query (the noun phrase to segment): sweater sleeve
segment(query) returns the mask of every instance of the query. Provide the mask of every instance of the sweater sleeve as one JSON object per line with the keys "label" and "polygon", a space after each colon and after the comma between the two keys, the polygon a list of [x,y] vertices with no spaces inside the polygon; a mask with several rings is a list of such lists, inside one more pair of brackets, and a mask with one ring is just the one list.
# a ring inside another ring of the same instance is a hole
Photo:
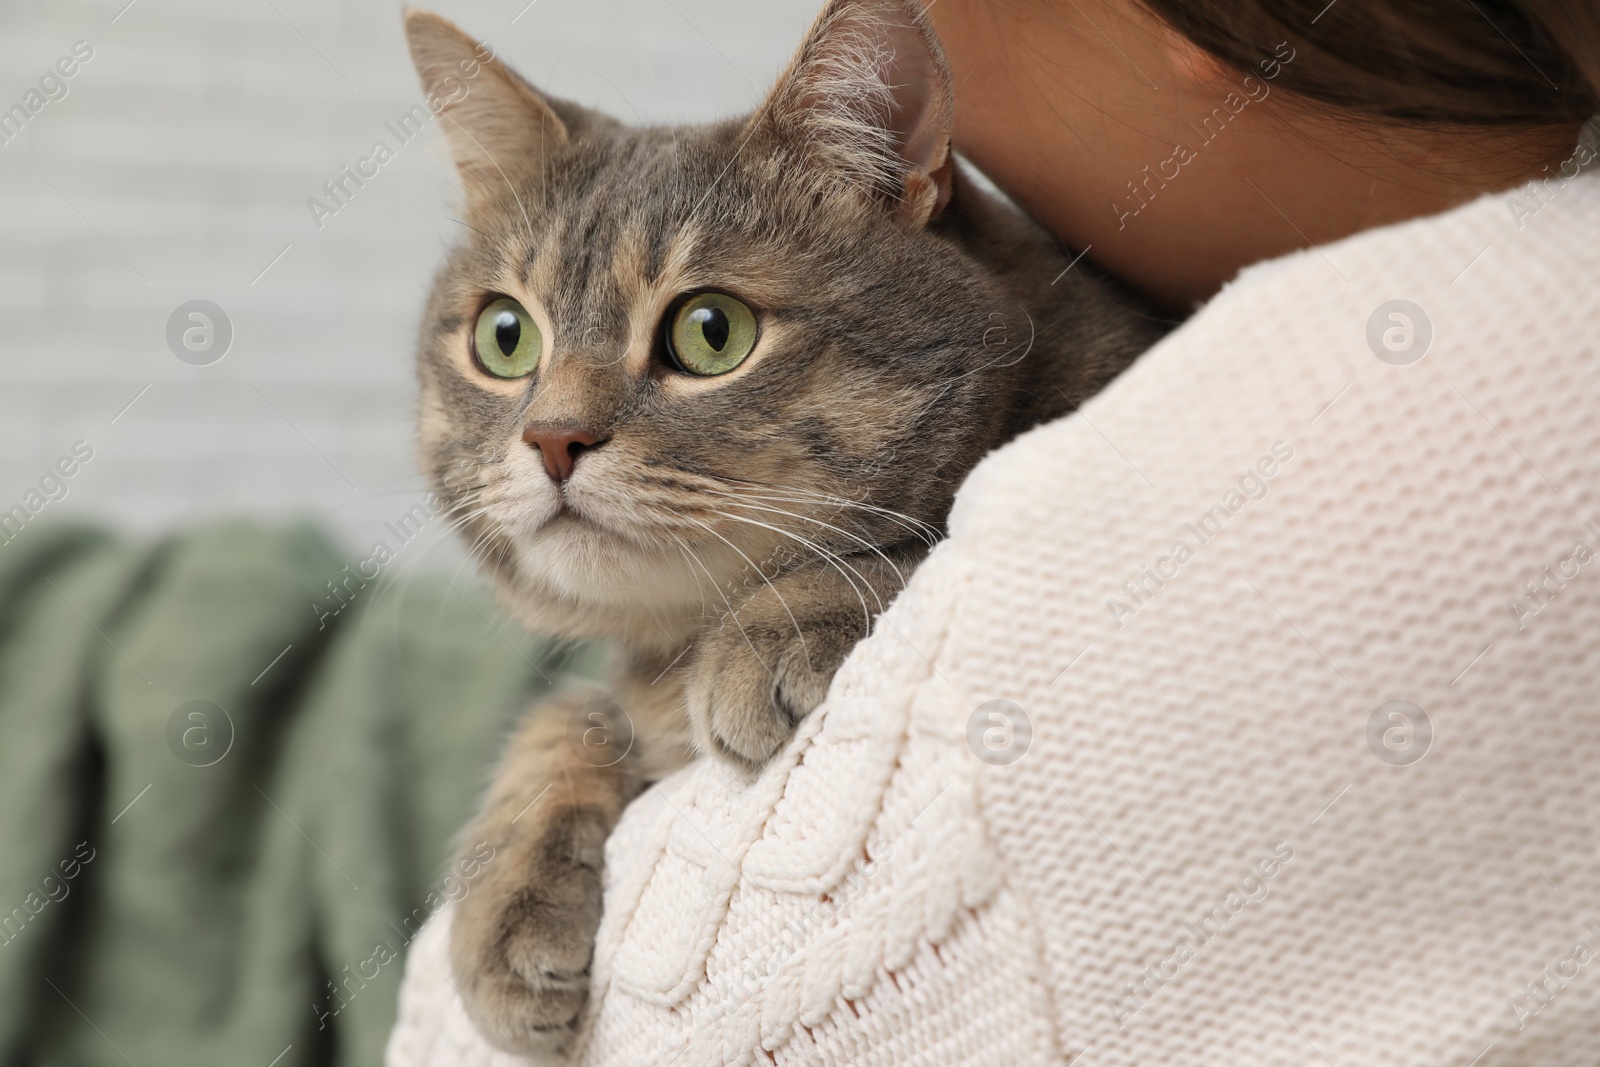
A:
{"label": "sweater sleeve", "polygon": [[[1600,372],[1593,343],[1600,323],[1600,183],[1590,175],[1522,189],[1251,268],[1076,416],[1031,432],[984,461],[960,494],[948,539],[843,668],[825,705],[754,782],[712,762],[687,769],[633,806],[613,840],[591,1007],[574,1058],[583,1065],[696,1064],[955,1065],[1269,1063],[1580,1063],[1600,1044],[1600,848],[1600,722],[1593,710],[1600,683]],[[390,1067],[456,1062],[416,1054],[466,1013],[438,983],[443,924],[413,957]]]}

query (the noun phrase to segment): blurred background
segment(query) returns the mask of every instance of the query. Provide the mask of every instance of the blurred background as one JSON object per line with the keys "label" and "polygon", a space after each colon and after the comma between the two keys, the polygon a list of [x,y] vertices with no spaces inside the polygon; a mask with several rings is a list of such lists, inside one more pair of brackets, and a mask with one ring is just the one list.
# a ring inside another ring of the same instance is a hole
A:
{"label": "blurred background", "polygon": [[[15,0],[0,5],[0,110],[22,103],[59,58],[93,52],[30,119],[0,128],[0,299],[0,511],[15,504],[76,441],[87,441],[95,456],[39,518],[90,518],[149,533],[221,515],[310,516],[326,524],[349,551],[363,550],[423,493],[413,462],[413,341],[422,301],[443,250],[460,238],[459,195],[436,122],[403,147],[384,127],[421,100],[394,0]],[[536,85],[561,96],[643,123],[696,121],[751,109],[787,59],[819,4],[816,0],[442,0],[430,5],[487,43]],[[232,346],[217,363],[194,367],[174,357],[166,337],[168,319],[179,304],[210,300],[232,320]],[[319,229],[306,203],[381,138],[398,153]],[[429,552],[454,565],[452,540]]]}

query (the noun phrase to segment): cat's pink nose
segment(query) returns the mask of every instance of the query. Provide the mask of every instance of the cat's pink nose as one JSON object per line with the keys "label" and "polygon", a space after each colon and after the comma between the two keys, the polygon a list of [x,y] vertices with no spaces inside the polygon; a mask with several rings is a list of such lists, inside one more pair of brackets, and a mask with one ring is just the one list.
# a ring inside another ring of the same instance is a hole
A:
{"label": "cat's pink nose", "polygon": [[569,426],[529,426],[522,434],[522,441],[540,451],[546,469],[552,479],[562,483],[572,475],[577,456],[586,449],[601,445],[606,439],[578,428]]}

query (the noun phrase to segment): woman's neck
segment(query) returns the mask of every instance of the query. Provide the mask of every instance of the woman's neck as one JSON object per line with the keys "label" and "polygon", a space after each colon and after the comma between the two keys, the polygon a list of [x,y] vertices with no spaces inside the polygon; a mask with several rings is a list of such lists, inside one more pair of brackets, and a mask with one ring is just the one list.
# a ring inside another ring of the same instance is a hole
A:
{"label": "woman's neck", "polygon": [[[1275,77],[1297,58],[1287,44],[1248,74],[1220,67],[1141,11],[1107,0],[1079,0],[1060,15],[1016,25],[1007,5],[942,3],[930,9],[958,79],[956,130],[957,147],[1044,225],[1114,274],[1162,304],[1181,310],[1212,295],[1244,265],[1374,227],[1434,213],[1559,169],[1579,137],[1577,125],[1515,131],[1399,128],[1353,116],[1337,115],[1275,89]],[[1009,57],[1003,66],[987,60],[996,54]]]}

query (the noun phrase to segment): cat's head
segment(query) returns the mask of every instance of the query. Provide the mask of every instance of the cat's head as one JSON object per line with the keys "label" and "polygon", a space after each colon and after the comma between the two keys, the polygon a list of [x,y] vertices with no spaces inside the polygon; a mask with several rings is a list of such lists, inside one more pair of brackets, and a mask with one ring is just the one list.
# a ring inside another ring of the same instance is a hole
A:
{"label": "cat's head", "polygon": [[943,234],[956,175],[950,144],[953,87],[942,53],[914,0],[833,0],[770,95],[751,117],[702,126],[636,128],[538,92],[459,29],[431,13],[407,13],[412,54],[455,158],[466,194],[466,239],[440,270],[421,330],[421,458],[474,550],[491,565],[507,598],[533,625],[574,635],[608,635],[669,649],[736,585],[818,553],[844,555],[925,535],[942,522],[956,483],[994,442],[1005,401],[985,369],[1002,362],[995,328],[1012,314],[987,275]]}

